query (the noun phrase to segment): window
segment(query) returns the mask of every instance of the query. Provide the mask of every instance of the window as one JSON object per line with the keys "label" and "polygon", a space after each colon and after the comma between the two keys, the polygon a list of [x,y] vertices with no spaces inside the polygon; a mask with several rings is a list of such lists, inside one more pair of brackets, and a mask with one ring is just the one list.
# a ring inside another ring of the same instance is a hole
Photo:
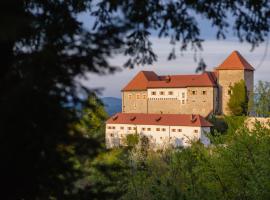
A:
{"label": "window", "polygon": [[164,95],[164,92],[162,91],[159,92],[160,95]]}
{"label": "window", "polygon": [[232,91],[230,90],[228,90],[228,95],[231,95],[232,93]]}
{"label": "window", "polygon": [[151,131],[151,128],[147,128],[147,131]]}
{"label": "window", "polygon": [[172,129],[172,132],[176,132],[176,129]]}
{"label": "window", "polygon": [[137,99],[140,99],[140,95],[138,93],[136,96]]}
{"label": "window", "polygon": [[197,93],[194,89],[192,92],[192,95],[196,95]]}
{"label": "window", "polygon": [[185,93],[183,91],[182,96],[182,98],[185,98]]}
{"label": "window", "polygon": [[182,100],[182,104],[185,104],[185,100]]}
{"label": "window", "polygon": [[156,128],[156,131],[160,131],[160,128]]}
{"label": "window", "polygon": [[131,127],[128,127],[128,130],[131,130]]}
{"label": "window", "polygon": [[115,129],[114,125],[112,128],[113,129]]}
{"label": "window", "polygon": [[124,130],[124,127],[120,127],[121,130]]}
{"label": "window", "polygon": [[145,131],[145,128],[142,128],[143,131]]}
{"label": "window", "polygon": [[143,99],[146,99],[146,95],[143,95]]}
{"label": "window", "polygon": [[182,129],[178,129],[178,132],[182,132]]}
{"label": "window", "polygon": [[166,131],[166,128],[162,128],[162,131]]}
{"label": "window", "polygon": [[198,130],[196,129],[195,128],[194,133],[198,133]]}
{"label": "window", "polygon": [[156,95],[156,92],[154,91],[151,92],[152,95]]}
{"label": "window", "polygon": [[159,138],[162,140],[162,137]]}
{"label": "window", "polygon": [[108,125],[108,129],[111,129],[110,125],[109,127]]}
{"label": "window", "polygon": [[132,97],[132,95],[130,94],[128,96],[130,100]]}
{"label": "window", "polygon": [[136,127],[133,127],[133,130],[136,130]]}
{"label": "window", "polygon": [[173,91],[169,91],[169,95],[173,95]]}
{"label": "window", "polygon": [[114,134],[110,134],[111,137],[114,137]]}
{"label": "window", "polygon": [[206,91],[202,91],[202,94],[205,95],[206,95]]}

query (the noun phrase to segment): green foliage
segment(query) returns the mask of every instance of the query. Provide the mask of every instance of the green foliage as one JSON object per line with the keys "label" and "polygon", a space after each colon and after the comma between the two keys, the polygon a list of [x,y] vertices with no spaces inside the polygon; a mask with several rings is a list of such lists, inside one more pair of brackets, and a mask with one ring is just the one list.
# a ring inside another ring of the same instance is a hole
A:
{"label": "green foliage", "polygon": [[134,147],[135,146],[139,143],[140,139],[140,138],[139,134],[135,133],[136,134],[128,134],[125,139],[125,144],[130,147]]}
{"label": "green foliage", "polygon": [[226,116],[225,115],[224,120],[226,123],[228,127],[227,131],[225,132],[230,135],[234,135],[235,134],[237,129],[239,129],[239,128],[244,126],[244,123],[247,117],[245,116]]}
{"label": "green foliage", "polygon": [[129,170],[129,162],[127,152],[123,149],[116,148],[106,152],[100,153],[94,160],[90,161],[86,167],[88,169],[88,173],[84,180],[83,197],[88,200],[90,196],[92,200],[93,199],[119,199],[126,191],[126,186],[130,177]]}
{"label": "green foliage", "polygon": [[258,116],[263,117],[269,117],[270,115],[270,83],[268,82],[259,81],[257,86],[256,87],[255,91],[254,104],[255,112]]}
{"label": "green foliage", "polygon": [[236,83],[232,86],[230,88],[231,92],[230,97],[228,104],[228,106],[230,110],[232,115],[240,116],[243,115],[247,115],[248,109],[248,99],[246,86],[244,80],[240,80],[242,81]]}
{"label": "green foliage", "polygon": [[255,129],[251,131],[242,126],[238,130],[227,143],[209,148],[204,147],[198,143],[193,144],[190,148],[183,149],[175,151],[158,152],[149,152],[143,168],[140,168],[141,162],[133,162],[132,172],[128,182],[127,189],[122,198],[127,199],[154,200],[159,199],[163,200],[170,199],[181,199],[214,200],[219,199],[223,200],[232,199],[270,199],[270,193],[268,189],[270,185],[270,177],[269,173],[270,167],[269,155],[270,147],[270,130],[257,124]]}
{"label": "green foliage", "polygon": [[208,119],[210,123],[211,122],[213,124],[213,128],[210,130],[213,131],[211,132],[216,131],[223,134],[224,133],[227,131],[228,127],[228,126],[224,118],[225,117],[217,117],[213,115],[214,116],[210,116],[212,117]]}

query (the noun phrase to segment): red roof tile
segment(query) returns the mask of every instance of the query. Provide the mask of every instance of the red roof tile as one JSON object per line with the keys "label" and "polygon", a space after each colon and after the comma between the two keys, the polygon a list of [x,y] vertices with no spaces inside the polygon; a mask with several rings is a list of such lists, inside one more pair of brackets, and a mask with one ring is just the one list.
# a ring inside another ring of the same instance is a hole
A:
{"label": "red roof tile", "polygon": [[255,70],[245,59],[238,51],[234,51],[223,61],[224,62],[215,69],[218,70],[248,70],[253,71]]}
{"label": "red roof tile", "polygon": [[123,89],[124,91],[133,90],[146,90],[149,81],[158,81],[159,79],[156,73],[155,73],[151,71],[140,71]]}
{"label": "red roof tile", "polygon": [[206,72],[202,74],[190,75],[175,75],[159,76],[154,73],[155,72],[149,71],[141,71],[129,82],[127,86],[123,88],[123,91],[140,90],[145,90],[148,88],[173,88],[194,87],[215,87],[216,85],[216,76],[211,72]]}
{"label": "red roof tile", "polygon": [[213,125],[201,116],[200,115],[176,114],[153,114],[131,113],[117,113],[109,119],[108,119],[106,123],[109,124],[122,124],[151,125],[155,125],[176,126],[183,126],[202,127],[209,127]]}

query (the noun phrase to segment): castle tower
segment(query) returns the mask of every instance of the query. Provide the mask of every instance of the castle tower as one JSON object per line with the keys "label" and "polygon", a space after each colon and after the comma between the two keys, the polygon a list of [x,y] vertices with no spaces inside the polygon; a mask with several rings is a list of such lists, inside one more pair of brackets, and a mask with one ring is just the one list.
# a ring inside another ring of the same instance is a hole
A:
{"label": "castle tower", "polygon": [[220,112],[225,115],[230,113],[227,105],[229,100],[231,91],[230,90],[230,86],[232,86],[236,83],[243,79],[245,81],[248,93],[249,95],[252,91],[253,93],[254,81],[254,71],[255,69],[248,63],[238,51],[233,51],[223,62],[222,64],[218,66],[215,70],[216,70],[218,75],[219,95],[219,102]]}

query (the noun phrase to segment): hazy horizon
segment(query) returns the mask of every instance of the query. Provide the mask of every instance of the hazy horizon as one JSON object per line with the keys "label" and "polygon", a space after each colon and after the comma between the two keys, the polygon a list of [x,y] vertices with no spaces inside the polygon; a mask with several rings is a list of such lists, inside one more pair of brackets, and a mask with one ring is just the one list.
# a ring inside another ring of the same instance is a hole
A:
{"label": "hazy horizon", "polygon": [[[158,75],[177,74],[194,74],[198,64],[194,59],[194,51],[188,50],[181,53],[179,50],[179,43],[175,45],[177,58],[169,61],[167,58],[172,48],[169,39],[159,39],[154,32],[150,38],[153,44],[153,49],[159,60],[151,65],[143,66],[137,66],[133,69],[124,69],[122,66],[122,71],[103,76],[92,74],[90,73],[86,75],[88,80],[81,79],[80,81],[85,86],[91,89],[104,88],[99,95],[101,97],[114,97],[121,98],[121,90],[140,70],[148,70],[155,71]],[[240,52],[252,66],[256,69],[254,74],[255,84],[260,80],[266,81],[270,81],[269,75],[270,73],[270,59],[266,54],[264,61],[258,70],[257,68],[259,64],[264,56],[266,49],[266,42],[257,47],[251,52],[251,45],[246,43],[240,43],[239,40],[234,37],[233,33],[229,32],[226,40],[219,40],[215,39],[215,31],[207,21],[203,19],[199,19],[202,38],[206,40],[203,43],[203,51],[197,52],[197,61],[199,61],[200,57],[203,58],[207,66],[206,70],[211,71],[215,67],[223,62],[223,61],[232,51],[236,50]],[[121,67],[127,59],[123,54],[110,59],[111,64]],[[91,19],[86,15],[82,15],[81,20],[86,26],[90,27],[92,23]]]}

